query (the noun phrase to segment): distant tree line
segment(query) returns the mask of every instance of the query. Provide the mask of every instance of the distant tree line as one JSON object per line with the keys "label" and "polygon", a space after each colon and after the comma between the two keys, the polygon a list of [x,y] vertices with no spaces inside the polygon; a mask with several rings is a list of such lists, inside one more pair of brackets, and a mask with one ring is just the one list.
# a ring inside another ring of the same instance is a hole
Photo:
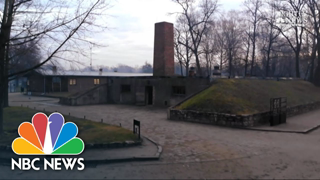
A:
{"label": "distant tree line", "polygon": [[[118,66],[111,66],[113,67],[107,66],[99,66],[91,67],[91,66],[80,69],[81,70],[84,71],[97,71],[102,68],[103,72],[114,72],[131,73],[153,73],[153,66],[149,63],[146,61],[144,65],[140,66],[137,66],[133,67],[128,65],[120,64],[116,65]],[[79,70],[79,69],[72,69],[75,70]]]}
{"label": "distant tree line", "polygon": [[177,17],[175,25],[175,59],[185,70],[183,75],[188,75],[188,69],[192,66],[196,67],[199,75],[206,76],[212,73],[213,66],[219,66],[222,71],[228,73],[231,77],[236,76],[249,76],[272,77],[282,76],[304,78],[318,85],[320,85],[320,7],[320,1],[314,0],[244,0],[240,10],[231,10],[226,12],[219,8],[219,4],[218,0],[172,0],[181,7],[181,13],[175,13]]}

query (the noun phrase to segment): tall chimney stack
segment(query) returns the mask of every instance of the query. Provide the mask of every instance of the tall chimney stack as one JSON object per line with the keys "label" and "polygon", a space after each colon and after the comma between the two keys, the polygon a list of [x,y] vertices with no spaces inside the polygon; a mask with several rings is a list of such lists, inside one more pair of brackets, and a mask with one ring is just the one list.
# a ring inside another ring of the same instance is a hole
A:
{"label": "tall chimney stack", "polygon": [[156,76],[173,76],[174,74],[174,27],[172,23],[165,22],[155,23],[155,33],[154,50],[154,54],[153,75]]}
{"label": "tall chimney stack", "polygon": [[58,74],[57,73],[57,66],[53,66],[52,69],[54,75]]}

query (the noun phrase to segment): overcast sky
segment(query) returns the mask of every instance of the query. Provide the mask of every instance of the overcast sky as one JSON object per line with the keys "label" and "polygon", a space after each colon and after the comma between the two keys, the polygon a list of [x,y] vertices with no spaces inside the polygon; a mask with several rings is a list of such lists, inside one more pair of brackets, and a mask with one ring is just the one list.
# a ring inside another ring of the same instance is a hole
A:
{"label": "overcast sky", "polygon": [[[113,0],[113,7],[109,10],[109,14],[113,17],[108,18],[108,22],[110,29],[98,37],[93,37],[97,40],[101,41],[109,47],[93,49],[93,66],[101,65],[110,66],[115,66],[120,63],[132,66],[141,65],[146,61],[153,64],[153,54],[154,32],[154,24],[157,22],[167,21],[168,22],[174,23],[175,19],[174,15],[168,15],[168,13],[181,11],[180,10],[179,6],[174,3],[170,0]],[[220,10],[239,9],[242,3],[242,0],[220,0],[219,4],[221,4]],[[86,64],[90,64],[89,60]]]}

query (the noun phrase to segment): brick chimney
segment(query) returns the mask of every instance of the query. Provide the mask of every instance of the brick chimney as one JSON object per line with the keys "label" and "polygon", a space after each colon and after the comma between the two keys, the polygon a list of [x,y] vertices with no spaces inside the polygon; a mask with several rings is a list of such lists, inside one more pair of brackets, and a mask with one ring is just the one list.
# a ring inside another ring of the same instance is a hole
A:
{"label": "brick chimney", "polygon": [[53,66],[52,69],[53,74],[56,75],[57,73],[57,66]]}
{"label": "brick chimney", "polygon": [[155,23],[155,31],[154,50],[154,54],[153,75],[156,76],[173,76],[174,74],[174,27],[172,23],[165,22]]}

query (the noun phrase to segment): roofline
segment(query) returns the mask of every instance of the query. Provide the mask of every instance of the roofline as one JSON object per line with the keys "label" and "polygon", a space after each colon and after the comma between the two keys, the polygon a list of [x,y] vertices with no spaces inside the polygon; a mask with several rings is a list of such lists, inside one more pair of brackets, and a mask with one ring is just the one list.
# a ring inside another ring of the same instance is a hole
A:
{"label": "roofline", "polygon": [[103,77],[107,77],[105,78],[110,77],[153,77],[151,76],[112,76],[108,75],[110,76],[106,75],[43,75],[41,76],[52,77],[101,77],[99,78]]}
{"label": "roofline", "polygon": [[208,79],[208,77],[194,77],[178,76],[89,76],[81,75],[83,76],[71,75],[44,75],[42,76],[53,77],[72,77],[89,78],[145,78],[156,79],[161,78],[166,79],[173,78],[171,79],[175,78],[188,79],[186,78],[199,79]]}

